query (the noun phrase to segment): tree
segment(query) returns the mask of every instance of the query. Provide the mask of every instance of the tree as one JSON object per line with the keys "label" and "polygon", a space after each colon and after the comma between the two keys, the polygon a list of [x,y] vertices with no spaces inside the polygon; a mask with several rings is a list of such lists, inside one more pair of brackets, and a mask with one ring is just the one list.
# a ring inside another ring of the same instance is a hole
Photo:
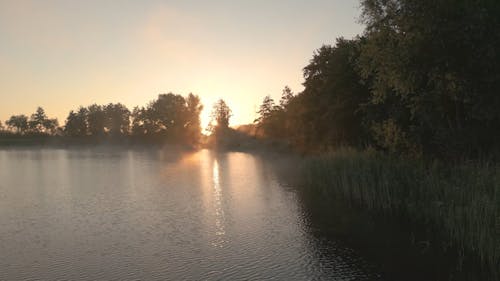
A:
{"label": "tree", "polygon": [[87,114],[86,114],[89,133],[94,136],[103,136],[105,132],[106,115],[104,110],[102,106],[95,104],[94,104],[87,107]]}
{"label": "tree", "polygon": [[165,140],[195,145],[198,141],[201,133],[199,116],[203,107],[200,102],[200,98],[196,95],[190,94],[185,98],[180,95],[176,95],[172,93],[160,94],[157,99],[152,101],[145,107],[134,107],[132,114],[132,134],[137,137],[142,136],[158,141]]}
{"label": "tree", "polygon": [[392,142],[385,139],[384,131],[391,132],[387,137],[397,131],[401,140],[407,143],[402,147],[415,148],[429,153],[452,154],[464,151],[477,152],[497,146],[500,141],[500,99],[497,92],[500,87],[500,52],[496,51],[500,49],[500,6],[497,1],[484,0],[466,1],[362,0],[363,19],[367,26],[365,33],[366,41],[362,48],[359,64],[364,79],[371,82],[371,93],[370,106],[377,116],[372,128],[379,137],[378,143],[382,146]]}
{"label": "tree", "polygon": [[139,108],[137,105],[133,110],[131,115],[132,119],[132,135],[137,136],[143,136],[151,133],[153,130],[152,126],[150,125],[149,118],[147,118],[147,110],[143,107]]}
{"label": "tree", "polygon": [[[289,121],[280,121],[282,130],[279,134],[288,136],[294,144],[305,149],[313,149],[347,145],[357,146],[362,144],[366,138],[363,127],[363,116],[359,106],[367,102],[369,97],[369,88],[363,82],[357,70],[357,58],[359,58],[361,39],[348,40],[339,38],[334,46],[324,45],[314,53],[313,57],[303,71],[305,80],[304,85],[304,90],[296,96],[292,96],[290,89],[284,88],[282,102],[284,109],[282,115],[274,118]],[[271,131],[278,131],[272,127]]]}
{"label": "tree", "polygon": [[77,112],[71,111],[70,112],[66,120],[66,124],[64,130],[65,133],[70,136],[81,136],[79,137],[86,136],[88,133],[87,116],[87,109],[81,106]]}
{"label": "tree", "polygon": [[58,130],[59,124],[58,120],[55,118],[51,119],[48,119],[44,120],[43,124],[42,124],[44,128],[44,132],[49,134],[51,135],[55,135]]}
{"label": "tree", "polygon": [[199,141],[201,134],[201,129],[200,114],[203,109],[203,105],[201,103],[199,96],[190,93],[186,99],[187,109],[187,113],[186,134],[185,138],[188,143],[197,144]]}
{"label": "tree", "polygon": [[130,126],[130,116],[131,114],[127,107],[120,103],[114,104],[111,103],[103,107],[105,114],[105,126],[106,128],[112,136],[123,135],[128,134]]}
{"label": "tree", "polygon": [[38,107],[36,111],[31,116],[29,120],[28,124],[30,131],[34,132],[35,133],[44,133],[45,129],[44,125],[47,119],[48,119],[43,108],[42,107]]}
{"label": "tree", "polygon": [[286,85],[282,91],[282,95],[280,101],[280,106],[284,109],[285,109],[293,97],[293,93],[291,89],[287,86]]}
{"label": "tree", "polygon": [[43,130],[43,123],[47,118],[47,117],[43,109],[44,108],[38,107],[36,111],[31,116],[28,122],[29,128],[31,131],[36,132],[42,132]]}
{"label": "tree", "polygon": [[38,107],[35,112],[36,113],[33,113],[29,119],[28,123],[29,131],[33,133],[36,133],[41,134],[39,133],[48,134],[55,134],[56,130],[58,126],[58,120],[56,119],[49,119],[46,114],[43,108],[42,107]]}
{"label": "tree", "polygon": [[6,124],[10,130],[15,129],[18,134],[24,134],[28,128],[28,117],[25,115],[12,115],[9,120],[6,121]]}
{"label": "tree", "polygon": [[259,111],[256,112],[260,115],[259,116],[255,121],[261,123],[268,119],[275,109],[275,104],[273,99],[268,95],[266,96],[265,96],[262,103],[259,108]]}
{"label": "tree", "polygon": [[219,99],[213,106],[212,112],[211,115],[211,120],[209,129],[211,132],[216,134],[220,132],[226,131],[229,127],[229,122],[230,118],[232,115],[232,111],[223,99]]}
{"label": "tree", "polygon": [[181,136],[187,122],[186,105],[185,99],[180,95],[176,95],[172,93],[160,94],[157,99],[150,106],[151,115],[155,120],[159,130],[162,136],[175,139]]}
{"label": "tree", "polygon": [[258,133],[268,137],[285,137],[282,133],[284,129],[284,108],[280,106],[275,105],[274,100],[269,96],[264,97],[263,101],[258,110],[259,117],[253,122],[257,122]]}

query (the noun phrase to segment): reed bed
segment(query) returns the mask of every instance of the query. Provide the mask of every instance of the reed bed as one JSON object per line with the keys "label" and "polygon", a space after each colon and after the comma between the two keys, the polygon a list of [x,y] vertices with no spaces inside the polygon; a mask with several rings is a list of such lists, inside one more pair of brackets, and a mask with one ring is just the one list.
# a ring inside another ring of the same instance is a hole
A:
{"label": "reed bed", "polygon": [[311,158],[304,162],[303,171],[307,186],[316,190],[328,197],[339,197],[360,208],[376,212],[382,215],[403,219],[416,226],[438,232],[441,240],[441,246],[456,249],[460,258],[472,256],[493,280],[499,280],[500,272],[500,165],[484,162],[454,164],[399,158],[368,151],[363,152],[347,149],[338,151]]}

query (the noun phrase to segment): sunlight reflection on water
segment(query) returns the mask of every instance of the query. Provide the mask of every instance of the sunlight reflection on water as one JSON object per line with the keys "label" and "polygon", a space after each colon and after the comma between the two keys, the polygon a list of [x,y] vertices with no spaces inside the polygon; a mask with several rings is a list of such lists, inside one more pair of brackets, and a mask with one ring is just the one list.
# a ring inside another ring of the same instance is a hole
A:
{"label": "sunlight reflection on water", "polygon": [[218,162],[216,158],[214,158],[213,163],[212,173],[213,191],[214,200],[215,218],[215,225],[216,231],[215,233],[217,237],[216,241],[213,244],[214,246],[221,247],[224,242],[225,229],[224,224],[224,210],[222,207],[222,192],[220,183],[219,172],[219,166]]}

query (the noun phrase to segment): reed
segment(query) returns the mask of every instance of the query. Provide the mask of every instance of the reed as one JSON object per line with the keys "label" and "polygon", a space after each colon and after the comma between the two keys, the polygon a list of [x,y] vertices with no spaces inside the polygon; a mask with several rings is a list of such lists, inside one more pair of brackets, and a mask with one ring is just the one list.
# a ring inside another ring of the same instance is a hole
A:
{"label": "reed", "polygon": [[302,168],[307,186],[329,197],[338,197],[360,208],[375,212],[385,216],[401,218],[416,226],[438,232],[442,242],[440,246],[454,248],[461,257],[473,257],[493,279],[500,277],[500,165],[484,162],[454,164],[399,158],[368,151],[364,152],[347,149],[337,151],[311,158],[305,161]]}

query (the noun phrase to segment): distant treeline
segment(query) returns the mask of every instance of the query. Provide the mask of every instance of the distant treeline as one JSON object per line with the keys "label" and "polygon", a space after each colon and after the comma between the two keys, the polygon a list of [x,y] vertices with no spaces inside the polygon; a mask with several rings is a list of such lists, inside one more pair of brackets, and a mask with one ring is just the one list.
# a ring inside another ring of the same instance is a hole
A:
{"label": "distant treeline", "polygon": [[259,111],[260,117],[256,120],[259,133],[268,137],[284,140],[304,150],[321,150],[337,146],[374,147],[385,151],[415,155],[435,155],[449,157],[477,156],[495,151],[500,147],[500,2],[487,0],[468,1],[362,0],[361,4],[362,10],[362,21],[367,25],[363,35],[351,40],[339,38],[334,46],[326,45],[317,50],[310,62],[304,69],[305,89],[294,97],[289,88],[284,88],[282,100],[277,105],[269,96],[264,99]]}
{"label": "distant treeline", "polygon": [[201,137],[200,114],[203,107],[198,96],[190,94],[186,97],[170,93],[161,95],[144,107],[136,107],[131,111],[121,103],[102,105],[95,104],[85,107],[80,107],[76,110],[70,110],[64,126],[59,127],[57,119],[49,119],[41,106],[29,117],[25,115],[14,115],[4,123],[7,128],[3,128],[0,121],[0,130],[4,135],[39,136],[64,136],[78,138],[122,138],[127,137],[155,142],[161,142],[168,141],[191,145],[196,145]]}

